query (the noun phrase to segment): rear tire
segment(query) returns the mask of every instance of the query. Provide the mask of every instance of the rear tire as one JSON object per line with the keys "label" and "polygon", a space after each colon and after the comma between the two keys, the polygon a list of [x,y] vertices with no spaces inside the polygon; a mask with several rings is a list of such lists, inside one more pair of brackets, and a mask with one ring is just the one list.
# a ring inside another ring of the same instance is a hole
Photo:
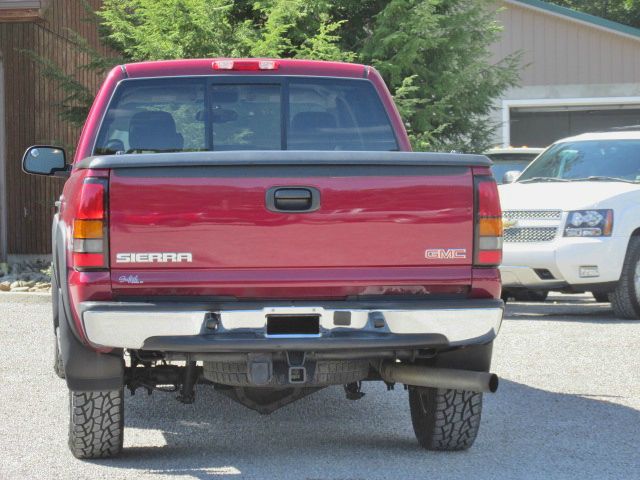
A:
{"label": "rear tire", "polygon": [[635,320],[640,318],[640,237],[632,237],[629,244],[622,271],[621,277],[615,290],[609,296],[614,313],[618,318]]}
{"label": "rear tire", "polygon": [[435,451],[453,451],[466,450],[472,446],[479,430],[482,407],[482,393],[461,390],[409,387],[409,398],[412,422],[415,434],[419,443],[424,449]]}
{"label": "rear tire", "polygon": [[81,459],[94,459],[111,457],[121,453],[123,444],[124,418],[124,400],[123,389],[113,391],[91,392],[69,392],[70,413],[69,436],[69,448],[75,457]]}

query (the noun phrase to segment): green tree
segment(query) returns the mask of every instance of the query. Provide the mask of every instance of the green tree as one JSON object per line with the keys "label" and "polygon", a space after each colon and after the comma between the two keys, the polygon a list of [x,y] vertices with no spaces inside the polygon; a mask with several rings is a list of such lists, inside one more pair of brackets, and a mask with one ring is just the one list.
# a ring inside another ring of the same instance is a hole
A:
{"label": "green tree", "polygon": [[106,38],[110,45],[134,61],[162,59],[254,56],[265,57],[309,57],[327,60],[351,60],[356,55],[343,50],[337,45],[340,39],[336,32],[344,21],[334,21],[329,13],[333,2],[322,0],[265,0],[258,2],[223,0],[105,0],[102,9],[96,13],[101,18]]}
{"label": "green tree", "polygon": [[413,143],[418,149],[474,151],[481,151],[488,147],[495,126],[487,117],[494,107],[494,102],[506,89],[517,84],[519,56],[515,54],[492,65],[490,45],[499,38],[501,28],[497,22],[489,0],[391,0],[381,12],[375,16],[371,34],[364,43],[362,57],[365,62],[371,63],[379,69],[396,95],[396,100],[408,124]]}
{"label": "green tree", "polygon": [[634,27],[640,28],[640,1],[636,0],[548,0],[552,3],[586,13],[594,15]]}
{"label": "green tree", "polygon": [[105,0],[102,9],[96,13],[102,22],[103,32],[109,44],[133,61],[164,59],[228,56],[238,55],[236,38],[243,25],[234,25],[230,20],[230,14],[233,8],[233,2],[228,0],[209,0],[205,2],[200,0]]}
{"label": "green tree", "polygon": [[[96,92],[92,91],[78,79],[83,72],[88,71],[99,77],[104,77],[108,71],[116,65],[124,62],[129,59],[115,51],[108,55],[91,45],[83,36],[71,29],[67,29],[66,34],[76,51],[86,54],[89,59],[87,63],[82,65],[74,72],[69,74],[63,66],[58,65],[50,59],[39,55],[31,50],[21,50],[28,56],[40,67],[42,75],[50,79],[62,92],[64,96],[60,103],[54,105],[58,110],[60,118],[74,126],[78,127],[82,126],[88,114]],[[81,0],[87,15],[81,21],[99,24],[99,18],[90,5],[85,0]]]}
{"label": "green tree", "polygon": [[[508,88],[517,83],[518,62],[516,57],[510,57],[495,64],[491,62],[489,46],[500,35],[491,0],[150,0],[105,0],[102,7],[96,14],[104,41],[123,57],[116,62],[181,58],[234,57],[275,57],[354,61],[372,64],[380,70],[396,98],[416,149],[481,151],[489,144],[494,126],[487,119],[495,100]],[[80,122],[91,95],[78,95],[77,86],[48,63],[46,72],[70,92],[66,118]],[[94,52],[93,68],[105,69],[115,62]],[[87,44],[79,42],[79,48],[89,48]]]}

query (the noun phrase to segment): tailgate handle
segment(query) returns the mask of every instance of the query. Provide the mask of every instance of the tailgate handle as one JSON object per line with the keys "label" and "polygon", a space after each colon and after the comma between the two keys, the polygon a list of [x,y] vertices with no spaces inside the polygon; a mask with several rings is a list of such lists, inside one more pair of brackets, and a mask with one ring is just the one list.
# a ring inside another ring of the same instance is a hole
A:
{"label": "tailgate handle", "polygon": [[266,206],[270,211],[279,212],[285,212],[304,213],[314,211],[318,209],[320,205],[320,193],[316,188],[310,187],[275,187],[267,190],[266,201]]}

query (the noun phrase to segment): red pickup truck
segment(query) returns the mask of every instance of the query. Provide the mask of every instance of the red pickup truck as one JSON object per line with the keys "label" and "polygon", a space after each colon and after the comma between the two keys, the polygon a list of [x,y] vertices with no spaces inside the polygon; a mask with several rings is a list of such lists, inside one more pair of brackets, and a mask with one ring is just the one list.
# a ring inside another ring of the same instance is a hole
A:
{"label": "red pickup truck", "polygon": [[193,403],[197,384],[206,385],[263,414],[330,385],[343,385],[348,399],[360,399],[362,381],[384,381],[390,389],[397,383],[408,387],[412,422],[419,443],[428,450],[460,450],[472,446],[479,427],[483,393],[496,391],[498,378],[489,372],[493,342],[504,316],[498,265],[501,261],[502,225],[497,188],[485,156],[411,152],[405,129],[381,76],[371,67],[346,63],[260,59],[214,59],[151,62],[123,65],[111,70],[96,98],[80,138],[72,165],[68,165],[62,148],[35,145],[26,151],[22,166],[27,173],[68,177],[53,221],[53,322],[56,349],[55,368],[70,390],[70,449],[79,458],[108,457],[122,451],[124,390],[175,391],[180,402]]}

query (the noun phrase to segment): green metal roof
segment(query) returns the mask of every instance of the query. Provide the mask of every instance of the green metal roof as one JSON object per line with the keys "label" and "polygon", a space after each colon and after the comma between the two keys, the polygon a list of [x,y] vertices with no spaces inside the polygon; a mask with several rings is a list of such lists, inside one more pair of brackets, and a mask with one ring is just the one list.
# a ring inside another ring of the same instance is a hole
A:
{"label": "green metal roof", "polygon": [[528,5],[535,8],[548,11],[552,13],[568,17],[575,20],[591,24],[598,27],[603,28],[631,36],[640,38],[640,29],[609,20],[593,15],[577,11],[540,0],[514,0],[514,3],[518,3]]}

